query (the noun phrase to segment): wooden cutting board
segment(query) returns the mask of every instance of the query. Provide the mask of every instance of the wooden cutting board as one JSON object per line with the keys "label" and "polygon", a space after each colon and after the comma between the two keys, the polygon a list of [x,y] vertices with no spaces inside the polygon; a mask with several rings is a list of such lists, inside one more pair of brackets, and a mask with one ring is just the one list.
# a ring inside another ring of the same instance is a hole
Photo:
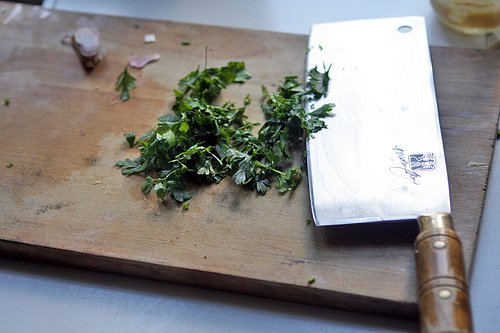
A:
{"label": "wooden cutting board", "polygon": [[[417,232],[415,224],[383,224],[320,228],[306,222],[311,217],[306,180],[292,195],[279,196],[274,190],[263,197],[237,187],[229,180],[213,186],[192,187],[193,198],[187,212],[171,201],[160,203],[154,195],[144,196],[139,188],[144,179],[138,176],[124,177],[114,165],[117,160],[138,156],[138,152],[128,148],[122,134],[131,130],[141,134],[153,126],[158,116],[168,112],[174,99],[172,92],[180,78],[204,63],[207,45],[209,66],[221,66],[232,60],[243,60],[254,77],[247,84],[230,88],[222,97],[240,104],[248,93],[253,101],[248,111],[251,120],[263,121],[260,109],[261,85],[272,87],[286,75],[304,76],[307,36],[164,22],[53,12],[46,19],[39,19],[40,8],[24,6],[21,15],[0,28],[0,99],[10,99],[10,106],[0,104],[0,253],[86,268],[247,293],[314,304],[395,315],[416,316],[415,270],[412,244]],[[449,172],[453,210],[457,229],[463,239],[467,267],[471,265],[495,137],[500,99],[499,89],[500,53],[472,50],[431,47]],[[106,56],[93,72],[85,72],[71,47],[60,42],[62,35],[82,24],[90,24],[99,29]],[[156,53],[162,54],[161,60],[133,73],[139,80],[127,103],[118,102],[113,83],[131,55]],[[4,20],[14,7],[11,3],[0,3],[0,21]],[[149,33],[156,33],[157,43],[145,44],[142,37]]]}

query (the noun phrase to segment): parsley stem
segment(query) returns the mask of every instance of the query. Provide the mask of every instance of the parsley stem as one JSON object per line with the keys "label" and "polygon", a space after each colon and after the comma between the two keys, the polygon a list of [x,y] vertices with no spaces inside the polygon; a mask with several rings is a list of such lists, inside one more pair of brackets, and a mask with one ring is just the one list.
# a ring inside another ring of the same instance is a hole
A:
{"label": "parsley stem", "polygon": [[205,49],[205,59],[204,70],[208,69],[207,68],[208,56],[208,47],[206,44]]}
{"label": "parsley stem", "polygon": [[219,164],[219,165],[223,165],[223,162],[214,154],[209,150],[207,150],[208,153],[215,159],[216,159]]}
{"label": "parsley stem", "polygon": [[254,161],[255,165],[260,168],[274,172],[283,176],[286,175],[285,173],[269,166],[264,164],[259,161]]}

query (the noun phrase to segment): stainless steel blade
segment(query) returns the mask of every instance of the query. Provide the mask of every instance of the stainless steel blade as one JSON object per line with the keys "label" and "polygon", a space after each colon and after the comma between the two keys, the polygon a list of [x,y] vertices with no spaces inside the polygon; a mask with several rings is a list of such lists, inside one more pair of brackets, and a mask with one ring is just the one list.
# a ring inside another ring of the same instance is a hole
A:
{"label": "stainless steel blade", "polygon": [[432,67],[424,17],[404,17],[398,18],[366,20],[321,24],[314,25],[311,32],[307,68],[331,66],[331,79],[328,97],[316,103],[331,102],[336,104],[335,115],[327,120],[328,128],[321,131],[308,141],[308,162],[309,182],[313,216],[316,225],[327,225],[415,219],[420,215],[435,212],[450,212],[448,182],[435,93]]}

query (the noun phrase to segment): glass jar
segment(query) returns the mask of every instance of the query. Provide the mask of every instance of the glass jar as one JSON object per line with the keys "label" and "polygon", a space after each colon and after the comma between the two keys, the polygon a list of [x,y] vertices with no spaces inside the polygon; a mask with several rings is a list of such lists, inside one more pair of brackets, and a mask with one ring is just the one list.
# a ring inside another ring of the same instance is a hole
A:
{"label": "glass jar", "polygon": [[453,29],[466,34],[485,34],[491,32],[500,32],[500,0],[430,0],[432,6],[438,17],[447,25]]}

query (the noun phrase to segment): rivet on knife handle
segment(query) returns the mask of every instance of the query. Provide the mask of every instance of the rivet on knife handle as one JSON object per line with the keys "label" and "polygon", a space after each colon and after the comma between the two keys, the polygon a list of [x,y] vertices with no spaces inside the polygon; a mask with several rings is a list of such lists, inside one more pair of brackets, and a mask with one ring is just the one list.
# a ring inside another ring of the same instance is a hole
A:
{"label": "rivet on knife handle", "polygon": [[473,332],[468,286],[465,271],[461,241],[454,230],[451,215],[447,213],[435,213],[437,214],[423,215],[418,218],[420,233],[417,237],[415,242],[419,296],[420,327],[422,333],[452,333],[456,332],[465,333]]}

